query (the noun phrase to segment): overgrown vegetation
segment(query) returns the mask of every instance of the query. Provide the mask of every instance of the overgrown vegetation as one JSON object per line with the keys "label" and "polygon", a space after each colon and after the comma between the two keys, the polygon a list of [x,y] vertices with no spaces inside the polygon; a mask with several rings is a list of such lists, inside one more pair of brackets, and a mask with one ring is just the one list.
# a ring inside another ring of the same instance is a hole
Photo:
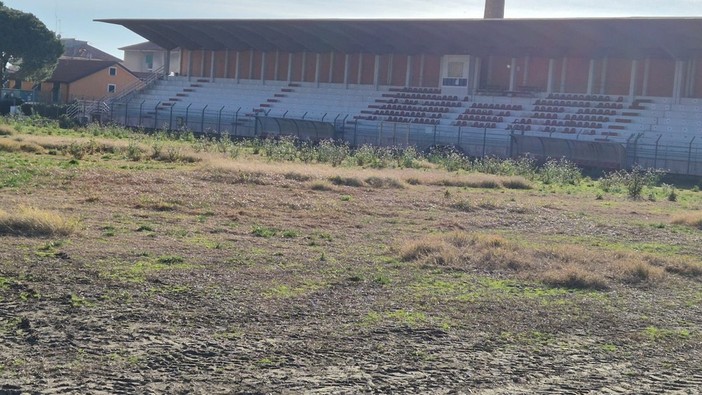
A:
{"label": "overgrown vegetation", "polygon": [[15,213],[9,213],[0,209],[0,235],[11,235],[27,237],[66,236],[74,232],[77,228],[77,221],[71,219],[65,218],[59,214],[37,208],[21,206]]}

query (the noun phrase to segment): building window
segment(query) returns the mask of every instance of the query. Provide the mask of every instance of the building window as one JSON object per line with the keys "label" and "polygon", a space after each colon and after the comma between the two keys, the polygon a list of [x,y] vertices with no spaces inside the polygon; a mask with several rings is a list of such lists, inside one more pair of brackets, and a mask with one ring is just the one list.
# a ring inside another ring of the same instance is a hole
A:
{"label": "building window", "polygon": [[463,62],[449,62],[448,65],[448,73],[447,77],[450,78],[463,78],[464,64]]}
{"label": "building window", "polygon": [[146,68],[148,71],[152,71],[153,70],[153,66],[154,58],[153,54],[150,53],[145,55],[145,64]]}
{"label": "building window", "polygon": [[109,75],[112,76],[116,76],[117,72],[117,71],[116,67],[110,67],[109,70]]}
{"label": "building window", "polygon": [[107,91],[109,93],[115,93],[116,91],[116,85],[114,84],[108,84]]}

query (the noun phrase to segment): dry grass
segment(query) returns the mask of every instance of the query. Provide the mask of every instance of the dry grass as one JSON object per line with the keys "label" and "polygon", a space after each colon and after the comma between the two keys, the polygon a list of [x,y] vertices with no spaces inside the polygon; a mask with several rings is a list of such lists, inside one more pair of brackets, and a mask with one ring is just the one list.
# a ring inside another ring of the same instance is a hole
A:
{"label": "dry grass", "polygon": [[311,190],[320,191],[329,191],[334,190],[334,188],[331,183],[325,180],[317,180],[319,181],[315,181],[310,184],[310,188]]}
{"label": "dry grass", "polygon": [[455,269],[473,269],[504,272],[510,272],[518,278],[540,281],[550,286],[580,289],[606,289],[615,284],[644,285],[651,285],[664,280],[666,271],[693,276],[702,272],[702,265],[688,260],[677,259],[672,262],[629,253],[588,248],[576,245],[561,245],[548,248],[534,247],[513,242],[500,235],[462,232],[452,232],[444,234],[435,234],[422,238],[401,243],[397,249],[400,259],[406,262],[416,262],[427,265],[449,266]]}
{"label": "dry grass", "polygon": [[17,132],[14,128],[8,125],[0,125],[0,136],[8,136],[16,134]]}
{"label": "dry grass", "polygon": [[673,218],[672,223],[674,224],[687,226],[695,228],[702,230],[702,212],[691,212],[681,215],[679,215]]}
{"label": "dry grass", "polygon": [[61,236],[66,236],[72,234],[77,228],[77,221],[71,219],[67,219],[56,213],[31,207],[24,207],[19,207],[18,212],[13,214],[0,210],[0,235],[8,235],[28,237]]}
{"label": "dry grass", "polygon": [[11,152],[41,153],[44,153],[44,149],[39,145],[32,142],[18,141],[8,140],[4,139],[0,141],[0,151]]}
{"label": "dry grass", "polygon": [[603,290],[609,288],[606,279],[599,274],[584,270],[584,269],[573,265],[569,265],[562,268],[550,270],[546,272],[542,275],[542,281],[546,284],[552,287],[579,289],[590,289]]}
{"label": "dry grass", "polygon": [[426,265],[450,266],[457,269],[469,267],[474,267],[487,270],[521,270],[528,267],[530,263],[520,258],[517,247],[500,235],[459,232],[451,232],[446,234],[435,234],[416,240],[407,241],[398,247],[399,256],[404,262],[417,261]]}
{"label": "dry grass", "polygon": [[522,189],[524,190],[533,189],[533,184],[523,177],[519,176],[514,176],[512,177],[508,177],[501,180],[503,188],[512,189]]}
{"label": "dry grass", "polygon": [[660,281],[663,277],[665,273],[664,269],[653,266],[647,262],[639,258],[631,256],[633,257],[628,257],[615,263],[614,268],[618,278],[622,281],[631,284],[652,283]]}
{"label": "dry grass", "polygon": [[659,257],[647,256],[645,261],[655,266],[663,268],[667,272],[690,278],[701,277],[702,275],[702,261],[693,258],[689,256],[676,256],[668,257],[664,259]]}
{"label": "dry grass", "polygon": [[369,185],[374,188],[402,189],[405,188],[405,184],[399,180],[394,178],[388,177],[381,177],[373,176],[365,179],[365,182]]}

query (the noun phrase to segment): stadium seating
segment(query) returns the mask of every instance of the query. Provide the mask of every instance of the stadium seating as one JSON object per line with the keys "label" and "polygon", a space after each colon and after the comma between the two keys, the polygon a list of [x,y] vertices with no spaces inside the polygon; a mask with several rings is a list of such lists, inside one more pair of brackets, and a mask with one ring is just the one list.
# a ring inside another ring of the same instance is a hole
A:
{"label": "stadium seating", "polygon": [[243,117],[262,116],[331,121],[339,119],[352,123],[361,121],[401,123],[437,126],[449,128],[474,128],[502,130],[506,133],[543,134],[564,138],[589,138],[624,142],[635,136],[661,137],[687,144],[702,127],[702,99],[684,99],[679,103],[673,103],[670,98],[638,97],[633,100],[629,97],[572,93],[535,94],[536,97],[474,96],[460,97],[444,93],[441,89],[422,87],[376,87],[369,85],[294,83],[274,81],[219,79],[212,81],[205,79],[190,80],[186,77],[173,77],[165,81],[159,81],[148,89],[129,99],[132,108],[136,105],[146,118],[158,113],[157,119],[162,121],[164,112],[182,112],[186,110],[193,114],[206,110],[236,112]]}

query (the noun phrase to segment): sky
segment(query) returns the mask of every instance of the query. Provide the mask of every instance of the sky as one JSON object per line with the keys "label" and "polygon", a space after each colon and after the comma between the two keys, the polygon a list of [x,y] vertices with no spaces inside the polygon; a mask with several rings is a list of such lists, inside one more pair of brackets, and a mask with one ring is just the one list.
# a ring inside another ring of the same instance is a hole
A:
{"label": "sky", "polygon": [[[143,38],[120,26],[97,22],[93,19],[129,18],[138,19],[182,19],[186,18],[249,19],[338,18],[483,18],[484,0],[247,0],[121,0],[114,1],[98,0],[2,0],[6,6],[34,14],[51,30],[66,38],[74,38],[86,41],[98,48],[122,59],[124,53],[117,48],[142,42]],[[702,0],[506,0],[505,18],[612,17],[702,17]]]}

